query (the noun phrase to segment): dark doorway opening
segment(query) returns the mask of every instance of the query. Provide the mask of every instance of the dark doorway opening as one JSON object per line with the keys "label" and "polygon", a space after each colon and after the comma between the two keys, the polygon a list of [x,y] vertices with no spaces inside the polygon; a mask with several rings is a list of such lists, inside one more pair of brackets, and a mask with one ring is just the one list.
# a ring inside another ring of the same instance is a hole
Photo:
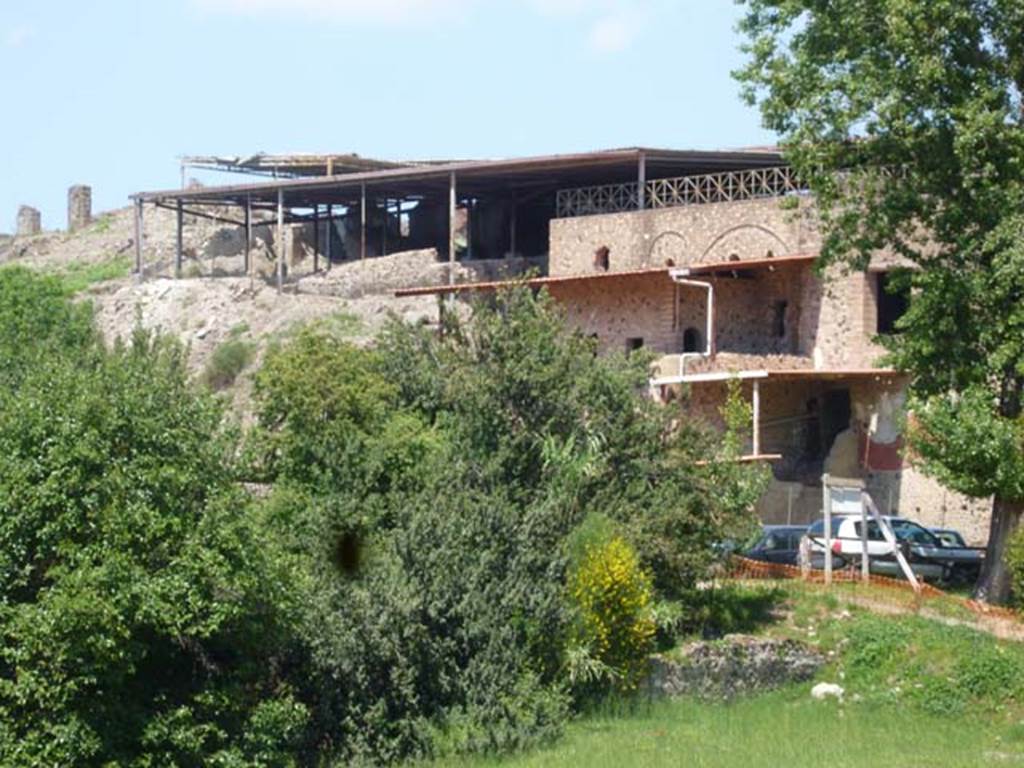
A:
{"label": "dark doorway opening", "polygon": [[824,393],[822,401],[821,423],[822,437],[822,458],[827,454],[838,435],[850,427],[851,413],[851,399],[849,389],[833,389]]}
{"label": "dark doorway opening", "polygon": [[696,328],[690,327],[684,331],[683,338],[683,353],[695,353],[699,352],[701,348],[700,337],[700,333]]}

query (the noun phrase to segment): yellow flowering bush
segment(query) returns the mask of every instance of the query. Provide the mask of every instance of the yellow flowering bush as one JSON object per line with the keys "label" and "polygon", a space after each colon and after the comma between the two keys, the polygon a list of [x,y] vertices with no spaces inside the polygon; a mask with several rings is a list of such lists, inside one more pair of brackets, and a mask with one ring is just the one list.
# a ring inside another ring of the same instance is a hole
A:
{"label": "yellow flowering bush", "polygon": [[587,547],[571,578],[570,586],[571,594],[579,615],[577,644],[588,650],[591,657],[606,669],[619,687],[625,690],[635,689],[646,671],[647,659],[653,648],[655,625],[651,613],[651,578],[641,566],[636,552],[622,536],[614,536]]}

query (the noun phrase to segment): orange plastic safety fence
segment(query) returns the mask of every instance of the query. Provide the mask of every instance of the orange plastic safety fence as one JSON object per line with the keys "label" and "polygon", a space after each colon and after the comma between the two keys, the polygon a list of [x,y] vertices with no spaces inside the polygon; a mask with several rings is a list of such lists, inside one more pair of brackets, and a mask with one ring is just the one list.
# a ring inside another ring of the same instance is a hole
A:
{"label": "orange plastic safety fence", "polygon": [[[824,583],[824,571],[811,569],[805,573],[798,567],[782,564],[765,562],[734,555],[729,562],[728,577],[735,579],[799,579],[815,583]],[[949,594],[930,584],[920,582],[921,590],[917,597],[928,599],[944,598],[961,604],[968,609],[976,613],[1018,620],[1022,617],[1017,612]],[[868,582],[873,586],[879,586],[915,594],[912,585],[905,580],[871,574]],[[851,565],[844,568],[833,571],[832,577],[833,583],[860,583],[862,578],[859,565]]]}

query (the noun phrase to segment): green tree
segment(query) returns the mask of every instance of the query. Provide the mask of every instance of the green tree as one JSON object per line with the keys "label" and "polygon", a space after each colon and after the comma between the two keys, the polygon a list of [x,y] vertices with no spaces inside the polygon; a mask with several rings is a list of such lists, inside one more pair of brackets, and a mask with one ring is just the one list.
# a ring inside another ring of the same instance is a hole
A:
{"label": "green tree", "polygon": [[260,431],[253,439],[254,468],[275,486],[263,509],[270,527],[289,552],[292,584],[299,585],[302,641],[311,661],[301,699],[315,701],[312,738],[343,760],[390,760],[456,751],[496,751],[522,747],[557,733],[566,716],[566,657],[574,616],[567,600],[571,535],[592,511],[613,517],[642,559],[662,597],[682,598],[705,573],[712,545],[749,519],[749,495],[740,475],[697,464],[714,453],[713,440],[685,424],[674,424],[673,411],[646,398],[647,362],[640,356],[597,356],[591,341],[569,330],[550,297],[519,288],[475,305],[469,318],[446,316],[442,332],[393,322],[373,350],[360,349],[310,329],[272,353],[255,380]]}
{"label": "green tree", "polygon": [[[284,585],[247,513],[248,501],[235,485],[231,469],[234,441],[212,396],[197,394],[189,385],[183,350],[168,341],[138,333],[130,344],[108,351],[95,344],[61,356],[37,355],[16,387],[0,391],[0,763],[12,765],[288,765],[306,721],[306,710],[276,671],[289,645],[280,610]],[[21,332],[17,323],[0,327],[0,334]],[[48,315],[56,308],[40,304],[36,310]],[[57,305],[57,318],[75,310]]]}
{"label": "green tree", "polygon": [[60,281],[52,277],[42,277],[23,267],[9,266],[0,269],[0,388],[15,388],[28,370],[41,361],[76,354],[97,342],[90,305],[83,303],[72,303]]}
{"label": "green tree", "polygon": [[746,10],[740,25],[749,61],[737,74],[749,102],[759,104],[765,125],[781,135],[787,158],[812,189],[825,235],[821,261],[864,267],[873,253],[885,249],[911,260],[917,267],[907,278],[914,293],[910,309],[898,324],[899,333],[887,338],[891,362],[912,374],[910,405],[917,421],[909,436],[926,469],[956,489],[975,496],[994,496],[988,555],[976,592],[983,599],[1004,602],[1010,589],[1003,552],[1024,511],[1024,426],[1021,421],[1024,380],[1024,149],[1024,34],[1024,4],[1017,0],[740,0]]}

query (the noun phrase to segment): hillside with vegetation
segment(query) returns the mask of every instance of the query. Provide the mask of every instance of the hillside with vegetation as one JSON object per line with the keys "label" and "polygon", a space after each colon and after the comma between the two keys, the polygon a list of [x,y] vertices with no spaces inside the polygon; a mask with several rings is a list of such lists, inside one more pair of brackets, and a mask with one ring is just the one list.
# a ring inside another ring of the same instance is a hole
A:
{"label": "hillside with vegetation", "polygon": [[572,714],[606,692],[635,690],[648,652],[697,616],[699,585],[714,564],[713,543],[750,529],[749,506],[761,488],[756,473],[728,462],[731,449],[693,426],[674,424],[667,408],[637,396],[647,378],[643,357],[596,357],[591,341],[568,332],[548,299],[517,290],[466,317],[444,316],[441,333],[394,318],[367,348],[326,325],[307,326],[268,345],[253,378],[253,422],[244,427],[213,380],[193,374],[179,340],[139,327],[126,340],[107,342],[98,331],[92,304],[73,299],[65,282],[18,267],[0,268],[0,592],[0,762],[6,765],[272,765],[379,762],[524,748],[557,737]]}

